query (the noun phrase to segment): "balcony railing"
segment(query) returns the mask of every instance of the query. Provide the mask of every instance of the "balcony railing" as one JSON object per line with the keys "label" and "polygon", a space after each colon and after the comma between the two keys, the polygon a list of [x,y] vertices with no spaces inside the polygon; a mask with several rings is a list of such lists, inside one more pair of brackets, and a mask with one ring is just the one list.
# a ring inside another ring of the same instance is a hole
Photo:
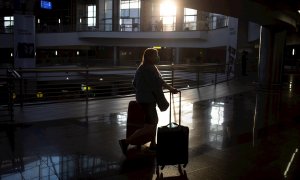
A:
{"label": "balcony railing", "polygon": [[[216,19],[212,18],[206,21],[202,20],[197,22],[186,22],[182,24],[175,23],[171,24],[164,24],[160,31],[156,28],[157,24],[155,23],[150,24],[149,27],[141,27],[140,23],[122,24],[117,24],[114,26],[118,26],[118,32],[130,31],[133,32],[144,32],[167,31],[207,31],[227,27],[228,25],[228,17],[223,17],[225,18],[220,18]],[[85,23],[72,24],[68,24],[60,23],[55,25],[51,24],[47,24],[43,23],[44,24],[36,23],[36,33],[48,33],[71,32],[83,31],[92,32],[113,32],[113,24],[109,23],[101,23],[94,26],[89,26]],[[0,28],[0,33],[13,33],[13,26],[9,26]],[[3,24],[3,21],[0,21],[0,24]],[[179,29],[176,27],[182,27]]]}
{"label": "balcony railing", "polygon": [[[34,105],[44,103],[56,103],[70,101],[88,101],[111,98],[119,98],[131,96],[134,96],[135,91],[132,85],[132,80],[137,67],[109,67],[105,68],[54,68],[22,69],[14,72],[20,75],[19,77],[9,76],[2,78],[3,86],[2,85],[1,97],[9,97],[2,99],[0,106],[0,115],[1,119],[5,112],[13,112],[13,107],[17,105],[23,106],[30,105]],[[223,64],[188,65],[182,64],[178,65],[160,65],[158,67],[161,72],[163,77],[168,84],[172,84],[173,86],[182,90],[193,88],[197,88],[203,86],[212,85],[229,80],[233,78],[233,74],[226,71],[227,67]]]}

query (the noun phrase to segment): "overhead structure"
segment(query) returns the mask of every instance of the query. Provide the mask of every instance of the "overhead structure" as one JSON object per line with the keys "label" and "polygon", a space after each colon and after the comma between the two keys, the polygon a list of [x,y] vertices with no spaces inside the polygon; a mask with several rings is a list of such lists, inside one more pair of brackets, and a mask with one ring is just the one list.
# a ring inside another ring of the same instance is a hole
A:
{"label": "overhead structure", "polygon": [[260,0],[184,0],[184,6],[204,11],[221,14],[238,18],[254,22],[261,25],[266,26],[275,26],[287,28],[293,30],[297,30],[300,26],[300,15],[298,11],[300,10],[300,1],[290,0],[274,0],[270,1]]}

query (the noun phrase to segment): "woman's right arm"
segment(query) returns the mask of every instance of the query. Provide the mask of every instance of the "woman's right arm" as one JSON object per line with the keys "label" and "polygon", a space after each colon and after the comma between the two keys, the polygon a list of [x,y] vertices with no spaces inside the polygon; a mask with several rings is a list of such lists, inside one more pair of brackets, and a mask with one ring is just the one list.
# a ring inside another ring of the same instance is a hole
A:
{"label": "woman's right arm", "polygon": [[165,82],[164,81],[163,86],[164,88],[168,89],[171,93],[176,94],[179,92],[178,90],[170,85],[169,85]]}
{"label": "woman's right arm", "polygon": [[159,82],[158,84],[160,84],[163,88],[168,89],[171,93],[176,94],[179,92],[177,89],[172,86],[167,84],[163,79],[157,67],[155,66],[156,73],[153,74],[156,74],[157,77]]}

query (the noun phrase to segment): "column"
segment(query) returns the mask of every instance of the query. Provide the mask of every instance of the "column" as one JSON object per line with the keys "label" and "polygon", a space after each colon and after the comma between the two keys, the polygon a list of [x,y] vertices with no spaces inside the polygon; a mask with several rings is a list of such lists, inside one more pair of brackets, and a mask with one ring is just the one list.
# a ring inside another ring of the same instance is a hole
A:
{"label": "column", "polygon": [[35,45],[36,41],[35,36],[36,36],[35,31],[35,16],[33,15],[34,3],[30,1],[25,1],[17,0],[15,1],[14,24],[14,67],[17,68],[35,68],[36,64],[35,55],[35,49],[36,49]]}
{"label": "column", "polygon": [[140,31],[148,32],[146,31],[152,31],[152,1],[141,1],[140,18]]}
{"label": "column", "polygon": [[97,31],[103,31],[103,22],[102,24],[103,20],[102,22],[103,18],[103,14],[105,5],[104,6],[104,1],[98,0],[96,2],[96,27]]}
{"label": "column", "polygon": [[114,66],[118,66],[119,64],[119,55],[118,48],[119,47],[115,46],[113,48],[113,64]]}
{"label": "column", "polygon": [[[261,26],[260,31],[260,47],[259,51],[258,74],[258,87],[262,90],[269,90],[267,91],[258,91],[256,95],[256,104],[253,123],[253,145],[257,144],[256,143],[256,139],[262,136],[266,136],[270,131],[274,131],[280,122],[281,118],[280,111],[273,111],[280,109],[281,99],[281,90],[280,92],[282,77],[282,72],[284,53],[286,34],[286,30],[277,29],[273,27],[268,28]],[[268,91],[272,89],[272,92]]]}
{"label": "column", "polygon": [[[249,22],[247,20],[239,19],[238,20],[234,26],[238,28],[237,31],[237,38],[236,51],[235,57],[234,76],[236,77],[240,77],[242,74],[242,57],[243,51],[247,51],[249,55],[249,50],[248,50],[250,46],[248,42],[248,26]],[[231,20],[233,20],[234,19],[230,18],[229,24],[231,27]],[[231,28],[230,31],[233,30],[233,31],[235,30],[230,27],[228,28]],[[250,62],[246,62],[247,65]]]}
{"label": "column", "polygon": [[113,0],[113,15],[112,20],[113,28],[112,26],[113,31],[119,31],[120,28],[119,27],[120,11],[120,0]]}
{"label": "column", "polygon": [[267,136],[273,133],[277,130],[278,126],[281,122],[282,118],[281,119],[282,115],[279,110],[281,105],[281,98],[282,96],[280,91],[274,92],[264,92],[258,91],[256,94],[256,102],[254,115],[253,122],[253,145],[255,145],[259,142],[257,140],[263,136]]}
{"label": "column", "polygon": [[259,52],[258,73],[258,79],[259,87],[265,89],[279,89],[281,85],[282,77],[282,73],[284,54],[286,35],[286,30],[282,30],[274,28],[268,28],[261,26],[260,35],[260,48]]}
{"label": "column", "polygon": [[175,55],[175,59],[174,64],[180,64],[181,54],[181,48],[177,48],[179,47],[175,48],[174,47]]}
{"label": "column", "polygon": [[[30,1],[24,1],[18,0],[15,2],[14,23],[14,68],[18,69],[31,68],[36,68],[36,59],[35,55],[36,47],[36,42],[35,21],[35,17],[33,13],[34,3]],[[35,94],[37,81],[35,73],[26,73],[22,75],[22,80],[17,88],[21,88],[16,90],[16,92],[23,92],[16,95],[22,97],[21,93],[22,94]]]}
{"label": "column", "polygon": [[174,30],[179,31],[183,31],[184,15],[184,9],[183,4],[178,1],[177,4],[176,19],[176,29]]}
{"label": "column", "polygon": [[240,65],[237,62],[238,52],[237,54],[238,30],[238,22],[239,22],[237,18],[229,17],[228,27],[229,31],[228,38],[228,42],[226,54],[226,70],[228,77],[229,77],[234,74],[235,76],[239,76],[240,73],[237,72],[235,68]]}

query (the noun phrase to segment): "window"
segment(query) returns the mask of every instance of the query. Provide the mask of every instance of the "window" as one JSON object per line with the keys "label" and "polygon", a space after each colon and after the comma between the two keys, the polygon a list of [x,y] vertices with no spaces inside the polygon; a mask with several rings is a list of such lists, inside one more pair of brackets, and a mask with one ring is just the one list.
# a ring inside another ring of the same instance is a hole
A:
{"label": "window", "polygon": [[120,25],[121,31],[139,31],[140,19],[140,0],[120,0]]}
{"label": "window", "polygon": [[104,19],[105,29],[103,30],[108,31],[112,31],[112,0],[105,0]]}
{"label": "window", "polygon": [[7,16],[5,17],[4,18],[4,25],[5,33],[12,33],[13,32],[14,22],[14,17],[12,16]]}
{"label": "window", "polygon": [[188,8],[184,8],[184,30],[196,30],[197,26],[197,10]]}
{"label": "window", "polygon": [[226,16],[221,15],[217,14],[212,14],[214,13],[210,14],[210,29],[214,29],[223,28],[228,26],[228,17]]}
{"label": "window", "polygon": [[92,27],[96,26],[96,6],[94,5],[88,5],[87,8],[87,13],[88,23],[88,27]]}
{"label": "window", "polygon": [[174,2],[170,1],[165,1],[160,4],[160,17],[159,24],[157,25],[161,26],[162,23],[162,27],[159,27],[158,28],[159,31],[175,31],[176,25],[176,5]]}

